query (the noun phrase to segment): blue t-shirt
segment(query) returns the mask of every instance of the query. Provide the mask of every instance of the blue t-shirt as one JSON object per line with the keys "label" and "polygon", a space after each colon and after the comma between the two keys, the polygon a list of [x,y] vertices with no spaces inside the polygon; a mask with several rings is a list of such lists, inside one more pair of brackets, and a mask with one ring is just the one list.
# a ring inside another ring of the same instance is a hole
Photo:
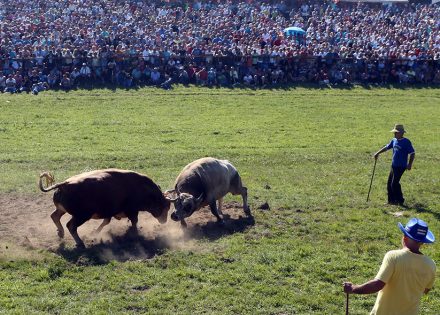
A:
{"label": "blue t-shirt", "polygon": [[392,149],[393,149],[392,166],[395,167],[401,167],[406,168],[407,166],[408,155],[414,153],[415,153],[415,151],[412,145],[410,140],[406,138],[403,138],[399,139],[393,138],[387,146],[386,145],[387,150]]}

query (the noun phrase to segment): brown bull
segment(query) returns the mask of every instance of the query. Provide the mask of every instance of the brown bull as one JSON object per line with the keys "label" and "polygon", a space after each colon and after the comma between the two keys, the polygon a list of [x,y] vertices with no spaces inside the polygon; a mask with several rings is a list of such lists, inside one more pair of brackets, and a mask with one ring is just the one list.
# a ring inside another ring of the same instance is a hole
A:
{"label": "brown bull", "polygon": [[223,197],[229,193],[236,195],[241,195],[243,200],[243,208],[245,213],[250,216],[251,213],[247,203],[247,188],[242,185],[241,177],[235,167],[229,161],[206,157],[197,160],[185,166],[175,181],[174,189],[170,190],[165,193],[168,197],[170,201],[174,203],[175,210],[171,215],[171,219],[175,221],[181,221],[182,226],[186,226],[185,218],[189,217],[194,212],[204,206],[209,205],[212,212],[216,217],[219,222],[222,222],[221,211]]}
{"label": "brown bull", "polygon": [[39,187],[44,193],[56,189],[52,199],[56,208],[51,217],[57,228],[59,237],[64,238],[64,230],[59,219],[67,212],[73,217],[66,225],[78,247],[84,248],[84,244],[77,233],[77,228],[90,219],[105,219],[97,230],[100,231],[113,217],[117,218],[126,217],[131,221],[133,230],[137,229],[138,211],[149,211],[161,224],[166,222],[171,202],[165,198],[158,185],[145,175],[130,171],[115,169],[104,169],[83,173],[72,177],[60,183],[47,187],[43,187],[43,177],[48,182],[53,181],[53,176],[48,173],[40,174]]}

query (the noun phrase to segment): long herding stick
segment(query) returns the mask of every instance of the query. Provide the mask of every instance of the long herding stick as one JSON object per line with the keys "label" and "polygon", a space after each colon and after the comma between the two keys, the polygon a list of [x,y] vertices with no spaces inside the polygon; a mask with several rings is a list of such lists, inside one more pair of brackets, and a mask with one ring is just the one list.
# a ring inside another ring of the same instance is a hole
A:
{"label": "long herding stick", "polygon": [[375,172],[376,165],[377,161],[377,158],[375,158],[375,161],[372,174],[370,184],[368,193],[367,198],[367,202],[369,201],[370,191],[371,193],[372,184]]}

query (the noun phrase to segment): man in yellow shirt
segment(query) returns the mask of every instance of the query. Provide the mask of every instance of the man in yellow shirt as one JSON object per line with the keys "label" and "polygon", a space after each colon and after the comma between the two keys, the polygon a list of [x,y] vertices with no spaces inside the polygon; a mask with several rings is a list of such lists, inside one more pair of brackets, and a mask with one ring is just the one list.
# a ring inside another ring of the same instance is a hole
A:
{"label": "man in yellow shirt", "polygon": [[435,238],[425,222],[416,218],[411,218],[405,227],[400,222],[398,225],[403,234],[402,243],[403,248],[399,250],[393,250],[386,253],[379,271],[375,278],[361,285],[355,285],[349,282],[344,283],[344,292],[358,294],[370,294],[379,292],[376,302],[370,315],[416,315],[419,311],[420,300],[423,293],[427,294],[433,286],[435,277],[436,266],[433,260],[420,252],[421,245],[425,243],[433,243]]}

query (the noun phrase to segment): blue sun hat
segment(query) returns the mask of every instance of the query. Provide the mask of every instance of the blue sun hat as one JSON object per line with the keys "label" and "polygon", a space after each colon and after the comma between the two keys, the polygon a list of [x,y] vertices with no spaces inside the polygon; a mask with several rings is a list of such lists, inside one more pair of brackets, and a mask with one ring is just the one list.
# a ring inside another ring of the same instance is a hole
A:
{"label": "blue sun hat", "polygon": [[415,218],[411,218],[408,222],[405,227],[399,222],[398,226],[403,233],[408,237],[413,240],[422,243],[432,243],[436,240],[433,234],[428,228],[427,223],[422,220]]}

